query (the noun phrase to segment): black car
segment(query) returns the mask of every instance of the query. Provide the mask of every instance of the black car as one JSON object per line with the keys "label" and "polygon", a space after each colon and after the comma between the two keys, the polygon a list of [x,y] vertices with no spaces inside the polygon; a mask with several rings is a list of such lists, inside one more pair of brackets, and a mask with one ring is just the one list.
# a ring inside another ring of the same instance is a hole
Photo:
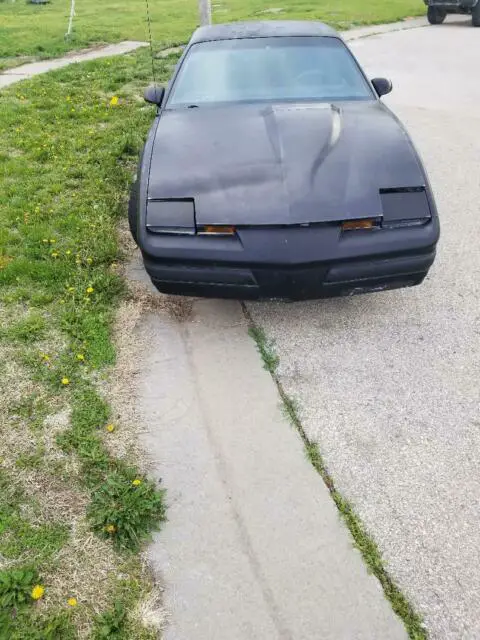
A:
{"label": "black car", "polygon": [[128,210],[131,231],[142,252],[145,267],[157,289],[166,293],[211,297],[303,299],[355,294],[421,284],[434,260],[439,233],[439,223],[435,203],[424,168],[403,126],[379,98],[391,90],[391,83],[384,79],[368,80],[347,46],[335,31],[321,23],[275,21],[208,26],[197,29],[185,49],[167,89],[150,87],[144,96],[159,107],[143,151]]}
{"label": "black car", "polygon": [[480,0],[424,0],[424,2],[427,6],[427,16],[429,23],[435,25],[442,24],[448,14],[471,14],[473,26],[478,27],[480,26]]}

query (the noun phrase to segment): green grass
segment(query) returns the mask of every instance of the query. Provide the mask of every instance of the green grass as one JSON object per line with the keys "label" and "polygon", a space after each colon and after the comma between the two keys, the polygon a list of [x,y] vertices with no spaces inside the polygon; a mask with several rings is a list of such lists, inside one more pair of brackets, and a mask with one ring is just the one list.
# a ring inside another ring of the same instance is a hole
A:
{"label": "green grass", "polygon": [[[147,32],[145,0],[82,0],[77,3],[73,37],[69,40],[63,39],[67,27],[70,1],[66,0],[54,0],[46,5],[33,5],[19,0],[14,3],[5,1],[0,3],[0,66],[4,68],[28,61],[23,58],[15,60],[18,56],[37,57],[49,57],[61,55],[67,51],[101,43],[116,42],[127,39],[144,41],[148,39]],[[264,0],[217,0],[212,2],[214,22],[225,22],[235,20],[282,19],[311,19],[322,20],[340,29],[347,29],[357,25],[396,21],[405,17],[424,14],[425,10],[421,0],[345,0],[334,2],[330,0],[276,0],[268,2]],[[150,0],[150,9],[153,37],[156,47],[165,47],[187,41],[198,21],[196,0]],[[282,8],[281,14],[264,12],[271,8]]]}
{"label": "green grass", "polygon": [[427,634],[421,619],[395,582],[386,569],[380,552],[374,540],[368,532],[351,504],[338,490],[333,479],[326,466],[317,443],[310,440],[305,431],[299,417],[297,403],[285,391],[277,374],[279,363],[279,358],[275,351],[274,343],[267,337],[263,329],[254,324],[250,315],[244,304],[244,311],[250,325],[249,333],[255,341],[265,367],[271,373],[280,394],[284,414],[297,431],[303,443],[307,457],[327,487],[336,506],[350,532],[355,545],[359,550],[369,570],[379,581],[387,598],[396,614],[402,619],[409,636],[412,640],[427,640]]}
{"label": "green grass", "polygon": [[[0,415],[0,548],[4,605],[0,622],[0,638],[5,628],[9,638],[125,637],[134,640],[152,638],[156,635],[132,617],[136,602],[150,590],[136,552],[165,517],[163,492],[141,473],[133,459],[113,457],[116,433],[106,430],[112,411],[99,389],[116,357],[111,333],[116,309],[126,290],[116,264],[121,259],[116,230],[119,220],[125,216],[128,188],[136,169],[137,156],[155,112],[139,98],[151,75],[147,50],[135,55],[74,66],[0,92],[0,290],[0,361],[2,368],[0,397],[8,400]],[[88,526],[98,537],[98,561],[108,555],[111,575],[124,575],[123,588],[92,566],[84,577],[89,587],[82,596],[82,583],[71,593],[70,574],[86,571],[82,547],[89,542]],[[32,579],[45,587],[45,598],[35,607],[31,595]],[[158,63],[160,78],[168,76],[174,57]],[[65,601],[71,595],[78,597],[79,605],[70,610]],[[120,99],[116,106],[109,105],[113,95]]]}

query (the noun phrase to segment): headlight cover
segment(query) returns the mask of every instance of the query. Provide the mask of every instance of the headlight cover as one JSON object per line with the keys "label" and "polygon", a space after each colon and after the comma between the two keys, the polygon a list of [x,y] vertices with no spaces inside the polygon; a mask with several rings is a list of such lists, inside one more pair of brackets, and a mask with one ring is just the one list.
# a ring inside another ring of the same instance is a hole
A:
{"label": "headlight cover", "polygon": [[147,202],[146,225],[148,231],[155,233],[163,233],[192,235],[196,234],[194,199],[169,199],[167,200],[150,200]]}
{"label": "headlight cover", "polygon": [[382,228],[388,228],[418,226],[425,224],[431,219],[431,212],[425,187],[409,187],[405,188],[379,189],[383,212],[383,219]]}

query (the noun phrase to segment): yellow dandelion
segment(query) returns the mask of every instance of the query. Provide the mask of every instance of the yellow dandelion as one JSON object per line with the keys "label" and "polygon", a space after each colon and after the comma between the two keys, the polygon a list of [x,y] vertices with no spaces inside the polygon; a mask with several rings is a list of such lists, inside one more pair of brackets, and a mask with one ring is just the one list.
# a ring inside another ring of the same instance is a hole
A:
{"label": "yellow dandelion", "polygon": [[137,478],[132,481],[132,485],[136,487],[137,486],[141,485],[142,483],[142,481],[141,480]]}
{"label": "yellow dandelion", "polygon": [[93,293],[94,289],[92,286],[88,286],[86,290],[87,294],[89,294]]}
{"label": "yellow dandelion", "polygon": [[41,241],[44,243],[48,243],[49,241],[49,240],[45,238]]}
{"label": "yellow dandelion", "polygon": [[49,242],[53,244],[56,243],[56,239],[52,238],[54,239],[50,239]]}
{"label": "yellow dandelion", "polygon": [[65,255],[70,255],[71,254],[71,250],[67,250],[65,253],[67,254]]}
{"label": "yellow dandelion", "polygon": [[107,431],[111,433],[112,432],[115,430],[115,426],[113,424],[109,424],[105,427]]}
{"label": "yellow dandelion", "polygon": [[34,600],[38,600],[42,598],[45,592],[45,590],[44,586],[40,585],[35,585],[32,590],[31,595],[31,596]]}
{"label": "yellow dandelion", "polygon": [[107,525],[106,524],[105,530],[107,533],[112,534],[116,532],[116,528],[115,525],[111,524]]}
{"label": "yellow dandelion", "polygon": [[84,361],[85,359],[85,358],[84,354],[80,353],[78,353],[76,357],[78,361]]}
{"label": "yellow dandelion", "polygon": [[77,606],[77,599],[74,597],[70,597],[69,599],[68,597],[67,603],[70,607],[74,607]]}
{"label": "yellow dandelion", "polygon": [[113,96],[110,101],[110,106],[116,106],[118,104],[119,100],[117,96]]}
{"label": "yellow dandelion", "polygon": [[41,354],[41,358],[45,361],[49,361],[50,360],[50,356],[47,354]]}
{"label": "yellow dandelion", "polygon": [[88,258],[86,260],[88,264],[91,264],[93,261],[94,260],[90,257],[86,257]]}
{"label": "yellow dandelion", "polygon": [[65,377],[64,376],[61,380],[62,385],[69,385],[70,383],[70,382],[69,378]]}
{"label": "yellow dandelion", "polygon": [[58,253],[56,252],[51,252],[51,256],[54,258],[58,257]]}

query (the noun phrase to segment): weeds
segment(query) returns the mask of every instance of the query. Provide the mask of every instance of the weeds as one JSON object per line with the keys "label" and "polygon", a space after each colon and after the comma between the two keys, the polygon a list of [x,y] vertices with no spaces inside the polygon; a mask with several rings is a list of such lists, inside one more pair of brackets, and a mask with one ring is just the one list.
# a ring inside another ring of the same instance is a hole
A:
{"label": "weeds", "polygon": [[0,572],[0,610],[15,612],[33,600],[32,592],[38,581],[38,575],[35,570],[22,568],[6,571]]}
{"label": "weeds", "polygon": [[274,350],[274,346],[272,342],[268,340],[263,329],[252,324],[249,329],[249,334],[255,341],[263,361],[265,369],[272,373],[275,373],[279,364],[279,359]]}
{"label": "weeds", "polygon": [[88,516],[94,530],[104,537],[111,538],[118,547],[128,549],[137,550],[139,545],[159,523],[165,519],[165,510],[162,493],[157,490],[153,482],[137,477],[134,469],[125,468],[114,472],[108,475],[104,483],[94,492],[88,510]]}
{"label": "weeds", "polygon": [[[116,266],[121,257],[115,236],[119,216],[125,215],[128,186],[134,174],[138,151],[153,114],[138,97],[149,80],[150,65],[146,52],[117,59],[74,66],[1,92],[0,120],[3,133],[0,142],[0,298],[2,318],[0,333],[1,392],[0,399],[0,567],[2,571],[0,638],[36,639],[90,637],[103,613],[113,630],[115,603],[121,601],[129,640],[148,638],[151,634],[134,615],[138,599],[146,596],[151,586],[134,553],[165,517],[163,492],[142,474],[135,459],[115,457],[116,432],[107,431],[111,409],[102,394],[103,383],[116,356],[111,336],[115,310],[126,289]],[[116,575],[124,575],[129,587],[119,597]],[[165,74],[171,60],[158,64]],[[112,94],[119,98],[111,106]]]}

